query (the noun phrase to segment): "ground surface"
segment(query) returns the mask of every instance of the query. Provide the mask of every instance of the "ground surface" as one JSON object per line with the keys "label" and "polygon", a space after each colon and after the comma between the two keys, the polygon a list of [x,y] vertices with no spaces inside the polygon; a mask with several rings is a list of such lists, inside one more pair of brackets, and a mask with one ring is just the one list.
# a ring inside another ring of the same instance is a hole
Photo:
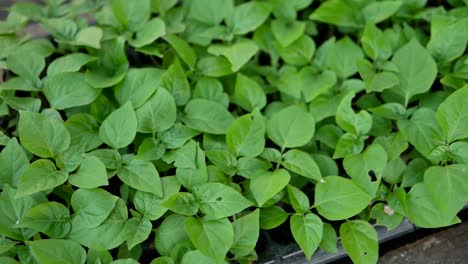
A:
{"label": "ground surface", "polygon": [[424,238],[391,251],[381,256],[379,263],[384,264],[397,264],[401,263],[410,264],[434,264],[438,263],[445,264],[463,264],[468,263],[468,222],[463,223],[428,236]]}

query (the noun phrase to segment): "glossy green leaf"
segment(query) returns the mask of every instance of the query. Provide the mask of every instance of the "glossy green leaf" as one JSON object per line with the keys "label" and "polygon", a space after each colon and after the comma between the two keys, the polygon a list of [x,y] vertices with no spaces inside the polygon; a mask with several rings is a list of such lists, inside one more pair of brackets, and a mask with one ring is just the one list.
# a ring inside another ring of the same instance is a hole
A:
{"label": "glossy green leaf", "polygon": [[154,68],[142,68],[140,69],[133,69],[129,70],[124,80],[115,87],[114,92],[115,97],[119,104],[123,106],[126,102],[130,102],[135,109],[141,107],[153,94],[159,87],[160,83],[160,79],[162,74],[161,70]]}
{"label": "glossy green leaf", "polygon": [[240,117],[233,122],[227,131],[226,138],[227,145],[230,149],[236,156],[255,157],[261,154],[263,151],[265,143],[265,123],[262,116],[257,111],[252,114],[248,114]]}
{"label": "glossy green leaf", "polygon": [[[53,263],[61,263],[80,264],[84,264],[86,260],[86,251],[77,243],[73,241],[68,240],[54,239],[44,239],[28,242],[29,248],[30,246],[30,251],[35,260],[40,264]],[[49,250],[54,247],[54,251]]]}
{"label": "glossy green leaf", "polygon": [[137,128],[137,118],[134,110],[131,104],[128,102],[121,107],[111,113],[103,122],[99,130],[99,136],[103,142],[112,147],[116,149],[122,148],[128,146],[132,142],[135,137]]}
{"label": "glossy green leaf", "polygon": [[312,115],[298,106],[290,106],[274,114],[267,122],[267,134],[270,139],[283,149],[297,147],[307,144],[313,137],[315,130],[315,122]]}
{"label": "glossy green leaf", "polygon": [[93,189],[79,189],[72,194],[71,201],[71,205],[74,212],[72,220],[72,231],[78,231],[85,228],[93,228],[101,225],[111,213],[115,205],[118,198],[104,190],[97,188]]}
{"label": "glossy green leaf", "polygon": [[468,118],[466,106],[466,102],[468,94],[468,86],[466,86],[458,90],[453,93],[442,102],[438,108],[436,116],[437,121],[442,129],[446,138],[449,143],[459,139],[463,139],[468,137],[468,125],[467,127]]}
{"label": "glossy green leaf", "polygon": [[257,243],[259,236],[259,231],[260,227],[259,222],[259,209],[254,211],[237,219],[233,222],[234,234],[234,242],[229,251],[237,256],[245,256],[253,251]]}
{"label": "glossy green leaf", "polygon": [[70,175],[68,181],[73,185],[80,188],[96,188],[101,186],[105,186],[109,184],[105,165],[99,158],[95,156],[87,155],[82,161],[77,172]]}
{"label": "glossy green leaf", "polygon": [[226,254],[234,242],[234,232],[232,224],[228,219],[212,220],[203,220],[190,217],[185,220],[185,230],[190,239],[195,247],[196,248],[206,255],[212,257],[216,260],[216,263],[222,263]]}
{"label": "glossy green leaf", "polygon": [[176,116],[177,112],[176,105],[174,98],[167,90],[162,88],[157,90],[151,98],[139,108],[136,111],[136,115],[138,123],[137,131],[144,133],[155,133],[164,131],[172,127],[176,120]]}
{"label": "glossy green leaf", "polygon": [[67,171],[57,171],[56,167],[51,161],[44,159],[39,159],[31,164],[24,172],[24,173],[20,178],[18,184],[18,191],[16,194],[17,197],[20,197],[33,194],[41,191],[45,191],[51,189],[60,185],[64,183],[67,179],[69,175]]}
{"label": "glossy green leaf", "polygon": [[319,168],[313,158],[307,153],[296,149],[292,149],[284,154],[283,161],[282,165],[287,169],[304,177],[318,181],[322,180],[322,176]]}
{"label": "glossy green leaf", "polygon": [[127,242],[129,250],[130,249],[144,241],[148,238],[150,234],[152,229],[152,225],[150,221],[149,220],[134,218],[132,218],[126,221],[123,231],[123,235]]}
{"label": "glossy green leaf", "polygon": [[21,144],[32,153],[38,156],[45,158],[53,157],[65,150],[69,147],[71,141],[69,132],[68,132],[63,124],[58,121],[49,118],[41,114],[27,111],[20,111],[19,128],[19,136]]}
{"label": "glossy green leaf", "polygon": [[121,167],[117,172],[117,176],[125,183],[134,189],[147,192],[152,193],[158,196],[162,196],[162,186],[159,174],[155,167],[151,162],[137,159],[136,157],[129,162]]}
{"label": "glossy green leaf", "polygon": [[0,170],[0,188],[7,184],[11,186],[16,187],[21,176],[28,167],[29,165],[29,161],[24,151],[19,144],[16,138],[12,138],[14,139],[10,139],[6,145],[0,153],[0,166],[3,170]]}
{"label": "glossy green leaf", "polygon": [[253,177],[250,182],[250,188],[252,193],[256,200],[258,205],[261,206],[285,187],[286,187],[289,182],[291,177],[289,173],[285,169],[281,169],[273,172],[266,171],[258,174]]}
{"label": "glossy green leaf", "polygon": [[344,222],[340,227],[340,234],[343,246],[345,250],[349,255],[354,262],[359,263],[376,263],[378,258],[378,246],[377,233],[372,226],[368,223],[364,221],[360,220],[355,220],[351,221]]}
{"label": "glossy green leaf", "polygon": [[428,91],[432,85],[436,77],[437,71],[437,67],[435,62],[428,51],[416,40],[412,40],[395,52],[391,62],[394,63],[398,69],[398,76],[400,80],[400,84],[394,89],[403,96],[405,104],[406,106],[410,99],[415,95],[423,93]]}
{"label": "glossy green leaf", "polygon": [[200,186],[194,187],[194,194],[198,201],[199,206],[201,211],[207,215],[216,219],[228,217],[240,212],[254,204],[242,196],[243,195],[232,188],[220,183],[207,183]]}
{"label": "glossy green leaf", "polygon": [[239,73],[237,76],[236,83],[234,91],[233,99],[236,103],[238,105],[247,111],[252,112],[255,108],[262,109],[266,104],[266,96],[264,91],[260,85],[254,80],[244,75]]}
{"label": "glossy green leaf", "polygon": [[267,3],[259,2],[252,2],[244,3],[235,7],[232,13],[228,14],[226,21],[228,26],[234,34],[244,34],[254,30],[262,24],[263,24],[268,17],[271,11],[271,7]]}
{"label": "glossy green leaf", "polygon": [[295,240],[299,245],[304,252],[307,259],[310,260],[313,254],[318,247],[320,242],[322,238],[323,230],[323,224],[321,220],[318,216],[311,213],[304,215],[300,215],[296,214],[292,215],[290,221],[290,225],[291,231]]}
{"label": "glossy green leaf", "polygon": [[321,215],[330,220],[340,220],[349,218],[361,212],[368,204],[372,198],[366,191],[362,189],[351,180],[336,176],[324,177],[324,182],[316,184],[315,197],[315,206],[320,214]]}
{"label": "glossy green leaf", "polygon": [[184,121],[187,126],[194,129],[204,132],[214,134],[225,134],[230,126],[234,119],[227,109],[221,105],[217,103],[204,99],[192,99],[186,106],[184,110],[185,114]]}
{"label": "glossy green leaf", "polygon": [[55,202],[47,202],[35,206],[29,209],[22,217],[19,222],[18,226],[25,228],[30,228],[39,232],[41,232],[52,238],[61,238],[65,236],[70,232],[71,228],[70,214],[67,208],[63,205],[59,203]]}

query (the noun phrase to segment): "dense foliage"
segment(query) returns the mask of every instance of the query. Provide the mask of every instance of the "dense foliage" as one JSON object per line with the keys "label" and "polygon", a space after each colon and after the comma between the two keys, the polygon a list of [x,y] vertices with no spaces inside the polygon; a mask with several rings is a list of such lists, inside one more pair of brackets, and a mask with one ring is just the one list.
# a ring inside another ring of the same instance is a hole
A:
{"label": "dense foliage", "polygon": [[[406,217],[418,226],[428,228],[447,226],[460,222],[457,214],[468,201],[468,55],[464,55],[468,38],[468,9],[466,0],[433,1],[299,0],[141,0],[85,1],[45,0],[43,5],[21,2],[12,5],[7,19],[0,23],[0,66],[4,74],[0,89],[0,263],[154,263],[251,263],[258,258],[255,249],[261,231],[286,226],[309,260],[318,247],[335,253],[338,239],[355,263],[377,263],[378,244],[373,222],[394,229]],[[33,39],[27,30],[32,23],[47,31],[47,37]]]}

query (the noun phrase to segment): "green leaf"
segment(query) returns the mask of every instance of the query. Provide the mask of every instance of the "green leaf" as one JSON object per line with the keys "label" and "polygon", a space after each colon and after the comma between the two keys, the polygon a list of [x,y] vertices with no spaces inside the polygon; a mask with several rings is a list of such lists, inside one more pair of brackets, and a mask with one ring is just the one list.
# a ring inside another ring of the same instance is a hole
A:
{"label": "green leaf", "polygon": [[218,44],[212,45],[208,48],[208,52],[215,55],[222,55],[227,58],[227,59],[231,64],[231,71],[235,72],[239,71],[243,65],[247,63],[258,51],[258,47],[255,42],[248,40],[243,40],[231,45],[227,46]]}
{"label": "green leaf", "polygon": [[180,63],[177,59],[164,73],[161,78],[161,82],[160,86],[168,90],[173,96],[175,101],[178,106],[185,105],[190,98],[190,88],[185,72]]}
{"label": "green leaf", "polygon": [[[29,248],[32,255],[38,264],[60,263],[75,264],[84,264],[86,260],[86,251],[77,243],[73,241],[68,240],[56,239],[39,239],[41,240],[32,241],[28,242]],[[54,249],[53,251],[49,250],[52,248]]]}
{"label": "green leaf", "polygon": [[2,168],[0,171],[0,188],[3,189],[3,186],[7,185],[7,184],[13,187],[16,187],[21,176],[28,167],[29,165],[29,161],[24,151],[19,144],[16,138],[11,138],[0,153],[0,167]]}
{"label": "green leaf", "polygon": [[82,113],[78,113],[68,118],[65,123],[65,126],[70,133],[71,139],[71,145],[76,145],[80,144],[85,146],[85,150],[88,151],[96,148],[102,144],[102,141],[99,136],[99,125],[92,115]]}
{"label": "green leaf", "polygon": [[234,242],[229,251],[237,256],[245,256],[249,254],[254,250],[258,240],[259,236],[259,231],[260,227],[259,222],[259,209],[256,210],[235,220],[233,223],[234,233]]}
{"label": "green leaf", "polygon": [[161,204],[161,205],[178,214],[190,216],[194,215],[198,212],[199,206],[198,207],[198,202],[195,197],[195,196],[190,193],[186,192],[179,192],[172,195],[166,199],[166,201]]}
{"label": "green leaf", "polygon": [[353,42],[349,37],[344,37],[332,45],[328,53],[326,64],[336,73],[338,77],[345,79],[351,76],[356,73],[358,69],[356,64],[358,60],[363,59],[364,55],[360,47]]}
{"label": "green leaf", "polygon": [[72,231],[69,236],[73,240],[91,249],[108,250],[115,248],[125,241],[122,230],[128,217],[128,210],[123,199],[118,198],[112,211],[112,208],[109,217],[103,222],[99,226],[91,228],[88,226],[82,229],[76,229],[74,220],[72,223]]}
{"label": "green leaf", "polygon": [[332,225],[327,223],[323,223],[323,235],[319,247],[323,250],[330,253],[336,253],[338,252],[337,247],[338,241],[336,232]]}
{"label": "green leaf", "polygon": [[299,147],[308,143],[313,137],[315,130],[315,121],[311,114],[301,108],[301,107],[293,105],[286,108],[272,115],[267,124],[267,132],[268,136],[272,141],[283,149],[290,148]]}
{"label": "green leaf", "polygon": [[279,54],[284,61],[292,65],[299,66],[306,64],[310,62],[315,51],[315,43],[312,38],[311,38],[306,35],[303,35],[300,37],[290,45],[286,47],[278,47]]}
{"label": "green leaf", "polygon": [[432,150],[445,142],[444,138],[443,133],[437,122],[436,117],[436,113],[430,109],[424,108],[420,108],[414,112],[410,120],[399,120],[397,123],[399,129],[406,139],[422,154],[427,158],[432,151]]}
{"label": "green leaf", "polygon": [[133,158],[126,164],[118,169],[117,176],[126,184],[134,189],[146,192],[152,193],[158,196],[162,196],[163,194],[161,181],[158,172],[153,164],[149,161],[140,160],[136,158]]}
{"label": "green leaf", "polygon": [[392,47],[383,31],[378,28],[377,26],[372,23],[367,23],[361,38],[362,47],[365,53],[371,58],[375,61],[378,60],[387,60],[392,54]]}
{"label": "green leaf", "polygon": [[366,264],[377,263],[378,257],[378,242],[377,233],[373,227],[367,222],[360,220],[355,220],[353,221],[347,221],[340,226],[340,234],[342,243],[345,250],[349,255],[353,261],[353,262]]}
{"label": "green leaf", "polygon": [[204,220],[190,217],[185,220],[185,230],[196,249],[200,250],[202,253],[215,259],[217,263],[222,263],[226,254],[233,244],[234,238],[234,232],[232,224],[228,219],[212,220]]}
{"label": "green leaf", "polygon": [[86,155],[82,161],[77,172],[70,175],[68,181],[73,185],[80,188],[96,188],[101,186],[105,186],[109,185],[107,175],[106,168],[104,164],[98,157],[90,155]]}
{"label": "green leaf", "polygon": [[233,73],[232,68],[232,64],[223,56],[207,56],[200,59],[197,65],[197,70],[201,72],[203,75],[211,77],[219,77],[231,74]]}
{"label": "green leaf", "polygon": [[188,247],[192,247],[188,236],[184,228],[180,228],[184,225],[186,218],[185,216],[176,214],[172,214],[165,218],[156,230],[155,233],[155,246],[157,250],[161,255],[166,256],[170,256],[172,251],[179,245],[183,244],[188,242]]}
{"label": "green leaf", "polygon": [[242,196],[242,194],[232,188],[221,183],[216,183],[206,183],[202,185],[198,186],[194,188],[194,194],[198,202],[201,211],[212,218],[217,219],[228,217],[236,214],[253,205],[253,203]]}
{"label": "green leaf", "polygon": [[22,145],[31,152],[36,155],[43,158],[55,157],[59,153],[67,149],[70,144],[70,135],[63,124],[60,122],[37,113],[26,111],[20,111],[20,117],[18,127],[20,140]]}
{"label": "green leaf", "polygon": [[99,51],[99,57],[97,62],[92,64],[85,73],[85,78],[86,82],[95,88],[105,88],[113,86],[121,81],[125,76],[129,67],[129,63],[126,56],[124,48],[125,42],[123,38],[114,38],[114,39],[103,41],[101,43],[101,48]]}
{"label": "green leaf", "polygon": [[227,131],[226,138],[227,145],[230,149],[236,156],[255,157],[259,155],[263,152],[265,143],[265,123],[262,116],[259,112],[255,112],[252,114],[247,114],[240,117],[233,122]]}
{"label": "green leaf", "polygon": [[237,160],[235,156],[230,152],[226,150],[207,150],[205,153],[209,161],[211,162],[220,169],[220,170],[228,175],[234,175],[236,170],[237,164]]}
{"label": "green leaf", "polygon": [[42,191],[48,190],[58,186],[64,183],[67,179],[69,175],[67,171],[58,171],[53,163],[49,160],[43,159],[39,159],[31,164],[24,172],[24,174],[20,177],[18,185],[18,190],[15,197],[21,197],[33,194]]}
{"label": "green leaf", "polygon": [[38,54],[21,52],[17,51],[8,56],[6,63],[9,70],[10,70],[19,76],[24,77],[30,80],[34,81],[38,80],[40,74],[45,67],[45,61],[43,57]]}
{"label": "green leaf", "polygon": [[444,64],[452,61],[459,57],[463,54],[467,44],[466,31],[468,24],[468,19],[455,19],[449,16],[442,16],[436,15],[431,18],[431,30],[430,39],[427,45],[428,49],[437,60]]}
{"label": "green leaf", "polygon": [[102,91],[94,88],[85,82],[85,77],[83,73],[73,72],[62,72],[64,73],[59,73],[47,78],[44,85],[44,93],[53,108],[60,110],[92,103]]}
{"label": "green leaf", "polygon": [[103,30],[98,27],[92,26],[90,27],[84,28],[82,29],[76,34],[75,39],[75,44],[78,45],[91,47],[96,49],[100,49],[101,47],[100,43],[103,37]]}
{"label": "green leaf", "polygon": [[176,103],[173,96],[165,89],[159,88],[149,100],[136,110],[136,115],[138,122],[138,126],[137,131],[143,133],[158,133],[167,130],[173,126],[176,120],[176,116],[177,112]]}
{"label": "green leaf", "polygon": [[373,218],[376,219],[378,224],[386,226],[388,230],[390,230],[394,229],[400,225],[404,218],[404,216],[400,214],[393,209],[389,206],[382,203],[378,203],[372,207],[370,215],[372,219]]}
{"label": "green leaf", "polygon": [[273,172],[267,171],[258,174],[253,177],[250,182],[250,189],[255,199],[260,207],[266,203],[269,199],[273,197],[283,189],[289,183],[291,176],[285,169],[280,169]]}
{"label": "green leaf", "polygon": [[368,110],[373,113],[378,115],[384,118],[395,120],[398,120],[406,118],[406,110],[401,104],[397,103],[387,103],[376,107],[370,108]]}
{"label": "green leaf", "polygon": [[253,158],[243,157],[237,160],[237,168],[236,174],[237,174],[245,178],[251,178],[258,173],[262,173],[267,170],[269,170],[272,166],[270,165],[272,164],[267,161],[257,158]]}
{"label": "green leaf", "polygon": [[201,98],[211,100],[219,103],[226,107],[229,105],[229,96],[224,92],[223,85],[219,80],[214,78],[204,77],[198,81],[193,92],[193,98]]}
{"label": "green leaf", "polygon": [[123,231],[122,231],[128,245],[128,249],[130,250],[147,239],[150,234],[152,229],[152,225],[149,220],[134,218],[130,218],[125,224]]}
{"label": "green leaf", "polygon": [[351,180],[336,176],[324,177],[324,182],[317,183],[315,191],[315,206],[320,214],[328,220],[340,220],[349,218],[361,212],[368,205],[372,198],[367,192],[362,189]]}
{"label": "green leaf", "polygon": [[232,0],[202,0],[198,1],[193,1],[190,3],[188,17],[208,25],[216,25],[220,23],[232,10],[234,4]]}
{"label": "green leaf", "polygon": [[148,219],[152,221],[156,220],[161,217],[166,213],[168,209],[160,205],[164,202],[170,197],[175,194],[179,192],[181,186],[176,177],[174,176],[167,176],[161,178],[162,188],[163,186],[163,197],[161,198],[153,194],[147,192],[139,191],[136,192],[133,201],[135,207],[143,216],[143,218]]}
{"label": "green leaf", "polygon": [[332,71],[327,70],[322,72],[320,75],[314,74],[314,70],[310,67],[304,67],[299,73],[300,77],[302,81],[302,92],[304,96],[306,102],[310,102],[314,99],[323,94],[327,92],[336,84],[337,80],[336,74]]}
{"label": "green leaf", "polygon": [[115,149],[123,148],[131,144],[136,135],[137,125],[137,118],[134,110],[131,103],[127,102],[126,104],[111,113],[103,122],[99,130],[99,136],[103,142]]}
{"label": "green leaf", "polygon": [[196,56],[195,52],[184,39],[180,38],[175,35],[167,35],[163,37],[174,49],[181,58],[187,65],[190,69],[194,69],[194,68],[196,61]]}
{"label": "green leaf", "polygon": [[113,0],[113,12],[117,20],[118,20],[122,27],[127,29],[131,31],[139,31],[149,19],[151,10],[150,6],[151,4],[150,0],[144,0],[133,2],[122,0]]}
{"label": "green leaf", "polygon": [[459,211],[464,207],[468,200],[468,182],[465,176],[468,170],[468,166],[461,164],[454,164],[444,167],[431,167],[424,172],[424,183],[426,186],[429,193],[432,197],[436,206],[441,214],[450,218],[454,218]]}
{"label": "green leaf", "polygon": [[288,185],[287,187],[289,200],[292,206],[297,213],[303,214],[310,210],[310,204],[309,199],[306,194],[305,194],[299,189],[291,185]]}
{"label": "green leaf", "polygon": [[411,98],[415,95],[427,92],[431,87],[437,75],[437,66],[430,54],[418,41],[413,39],[396,51],[392,59],[392,63],[394,63],[398,69],[398,73],[397,74],[400,80],[400,84],[393,89],[400,94],[404,97],[405,106],[407,105]]}
{"label": "green leaf", "polygon": [[130,39],[129,42],[132,46],[139,48],[152,43],[153,42],[166,34],[166,25],[162,19],[158,18],[153,18],[146,23],[140,31],[136,32],[136,34],[135,39]]}
{"label": "green leaf", "polygon": [[184,111],[185,115],[183,119],[185,124],[189,127],[197,130],[203,132],[220,135],[225,134],[230,126],[234,119],[230,112],[220,104],[204,99],[192,99],[185,107]]}
{"label": "green leaf", "polygon": [[[344,158],[343,163],[344,168],[348,174],[356,184],[368,192],[371,196],[375,196],[381,181],[382,175],[387,164],[387,155],[385,149],[380,145],[376,144],[372,144],[361,154],[349,155]],[[374,180],[371,175],[376,178]]]}
{"label": "green leaf", "polygon": [[468,86],[466,86],[460,89],[459,89],[454,92],[443,101],[438,107],[436,115],[437,121],[442,129],[446,138],[447,138],[448,143],[461,139],[468,138],[468,108],[467,103],[468,97]]}
{"label": "green leaf", "polygon": [[359,14],[359,11],[356,6],[352,3],[345,0],[331,0],[322,3],[310,16],[309,18],[315,20],[322,22],[345,27],[356,28],[361,27],[363,23],[362,19],[356,14]]}
{"label": "green leaf", "polygon": [[215,264],[217,263],[215,259],[212,258],[205,255],[198,250],[195,250],[185,253],[181,261],[181,264]]}
{"label": "green leaf", "polygon": [[[406,210],[406,214],[411,221],[416,225],[420,227],[427,228],[433,228],[449,226],[459,222],[460,221],[457,216],[451,215],[447,215],[441,212],[434,200],[433,196],[429,191],[426,184],[422,183],[417,183],[412,187],[410,191],[407,195],[405,203]],[[447,182],[446,180],[443,181]]]}
{"label": "green leaf", "polygon": [[67,208],[63,205],[59,203],[55,202],[46,202],[48,203],[43,203],[29,209],[21,218],[18,225],[20,227],[26,228],[30,228],[36,231],[41,232],[52,238],[61,238],[65,236],[69,233],[71,229],[70,214]]}
{"label": "green leaf", "polygon": [[115,87],[114,92],[115,97],[117,101],[120,105],[124,105],[126,102],[130,102],[135,109],[141,107],[153,94],[158,88],[160,84],[160,80],[163,73],[162,71],[156,68],[140,68],[138,69],[130,69],[127,74],[124,80]]}
{"label": "green leaf", "polygon": [[97,188],[93,189],[79,189],[74,192],[71,198],[71,205],[74,211],[72,222],[72,232],[80,231],[80,229],[87,229],[97,227],[105,221],[111,213],[115,205],[118,198],[104,190]]}
{"label": "green leaf", "polygon": [[320,242],[322,238],[323,230],[323,224],[321,220],[318,216],[311,213],[307,213],[309,214],[303,215],[295,214],[291,216],[290,225],[291,231],[295,240],[299,245],[304,252],[307,260],[310,260],[313,254],[318,247]]}
{"label": "green leaf", "polygon": [[336,145],[336,148],[334,152],[333,157],[335,159],[339,158],[343,158],[348,155],[351,155],[359,153],[363,150],[364,146],[364,141],[367,137],[359,137],[355,135],[350,133],[346,133],[341,136],[338,141]]}
{"label": "green leaf", "polygon": [[261,208],[260,211],[260,227],[263,229],[272,229],[277,227],[286,221],[289,215],[281,207],[275,206],[270,206],[272,207]]}
{"label": "green leaf", "polygon": [[322,181],[322,176],[320,170],[314,159],[307,153],[296,149],[292,149],[285,153],[283,157],[283,161],[282,165],[287,169],[304,177],[318,181]]}
{"label": "green leaf", "polygon": [[385,20],[390,17],[395,13],[396,13],[402,4],[402,1],[378,1],[380,2],[375,2],[371,3],[365,7],[362,11],[363,15],[365,19],[366,23],[373,23],[375,24]]}
{"label": "green leaf", "polygon": [[152,161],[154,160],[158,160],[164,155],[165,151],[165,146],[162,142],[156,141],[153,137],[149,137],[144,139],[141,143],[138,148],[137,156],[139,159]]}
{"label": "green leaf", "polygon": [[0,233],[5,236],[12,239],[19,240],[26,240],[32,237],[36,233],[34,230],[22,228],[15,228],[21,217],[31,208],[38,203],[31,196],[27,196],[18,198],[15,199],[16,191],[8,185],[5,185],[1,194],[0,195],[0,212],[2,216],[0,219]]}
{"label": "green leaf", "polygon": [[247,33],[254,30],[264,23],[272,10],[270,5],[266,3],[254,1],[253,2],[249,2],[236,6],[232,12],[227,15],[226,22],[232,33],[239,35]]}
{"label": "green leaf", "polygon": [[304,33],[306,26],[305,22],[295,21],[290,21],[283,19],[276,19],[271,22],[271,29],[273,34],[282,47],[286,47],[290,45],[298,39]]}
{"label": "green leaf", "polygon": [[70,54],[56,59],[51,63],[49,65],[47,69],[47,76],[49,77],[60,73],[69,72],[75,72],[80,71],[81,67],[97,59],[93,56],[82,53],[72,53]]}
{"label": "green leaf", "polygon": [[252,112],[256,108],[261,109],[265,107],[266,103],[266,96],[264,91],[262,87],[254,80],[238,72],[232,100],[238,105],[247,111]]}
{"label": "green leaf", "polygon": [[349,133],[356,135],[363,135],[369,132],[372,126],[372,118],[370,114],[366,111],[362,110],[356,114],[352,108],[352,100],[356,95],[353,93],[347,93],[342,99],[338,107],[336,114],[336,121],[339,126],[344,130]]}

